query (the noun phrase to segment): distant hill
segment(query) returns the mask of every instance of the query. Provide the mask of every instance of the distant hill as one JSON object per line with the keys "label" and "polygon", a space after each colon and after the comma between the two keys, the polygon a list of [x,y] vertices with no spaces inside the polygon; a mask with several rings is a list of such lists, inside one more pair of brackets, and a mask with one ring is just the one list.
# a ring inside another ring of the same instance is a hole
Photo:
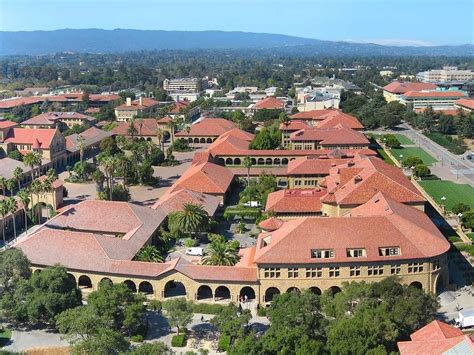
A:
{"label": "distant hill", "polygon": [[66,52],[95,53],[115,53],[144,50],[178,49],[182,50],[199,49],[277,49],[285,54],[314,55],[320,54],[333,55],[359,55],[363,56],[380,55],[442,55],[455,56],[474,55],[474,45],[422,47],[398,47],[361,43],[326,41],[284,35],[261,33],[210,31],[172,31],[119,29],[113,30],[89,29],[62,29],[53,31],[28,31],[10,32],[0,31],[0,55],[39,55]]}

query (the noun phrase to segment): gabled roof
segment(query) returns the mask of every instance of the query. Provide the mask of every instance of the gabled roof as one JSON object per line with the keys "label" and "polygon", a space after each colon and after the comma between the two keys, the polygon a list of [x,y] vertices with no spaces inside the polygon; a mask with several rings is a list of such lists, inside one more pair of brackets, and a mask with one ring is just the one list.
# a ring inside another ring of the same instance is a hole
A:
{"label": "gabled roof", "polygon": [[13,173],[14,169],[18,167],[22,169],[23,170],[23,174],[27,174],[31,171],[31,167],[27,166],[22,162],[8,157],[5,157],[0,159],[0,176],[7,178],[5,179],[10,179],[14,178]]}
{"label": "gabled roof", "polygon": [[382,88],[386,91],[396,94],[403,94],[409,91],[410,91],[433,90],[437,88],[437,85],[431,83],[413,82],[403,82],[395,81]]}
{"label": "gabled roof", "polygon": [[174,102],[174,107],[168,112],[171,114],[179,114],[181,110],[185,108],[190,104],[189,101],[184,100],[180,100],[175,103]]}
{"label": "gabled roof", "polygon": [[94,144],[101,142],[105,138],[113,136],[112,132],[105,131],[100,129],[96,127],[91,127],[83,132],[79,134],[73,134],[65,137],[66,139],[66,149],[70,152],[74,152],[79,150],[79,137],[84,137],[84,146],[87,147]]}
{"label": "gabled roof", "polygon": [[411,341],[398,342],[397,344],[401,355],[418,355],[431,354],[435,355],[462,354],[474,354],[474,345],[470,337],[466,335],[459,329],[438,320],[435,320],[410,335]]}
{"label": "gabled roof", "polygon": [[285,104],[283,101],[272,96],[270,96],[258,101],[255,105],[255,109],[275,109],[279,110],[283,109]]}
{"label": "gabled roof", "polygon": [[465,96],[466,96],[466,94],[462,92],[458,91],[409,91],[401,95],[405,98],[461,98]]}
{"label": "gabled roof", "polygon": [[369,145],[369,141],[365,135],[360,132],[345,127],[340,124],[333,128],[310,128],[302,129],[291,134],[289,139],[293,142],[311,142],[315,141],[322,145]]}
{"label": "gabled roof", "polygon": [[[158,126],[157,120],[153,118],[144,118],[140,119],[136,119],[132,122],[136,130],[136,136],[156,136],[157,132]],[[129,136],[128,130],[130,126],[130,122],[120,122],[117,126],[112,129],[112,133],[118,135]]]}
{"label": "gabled roof", "polygon": [[33,117],[21,123],[23,125],[47,125],[54,126],[57,121],[72,119],[91,122],[95,121],[95,118],[93,117],[76,112],[46,112]]}
{"label": "gabled roof", "polygon": [[182,176],[176,181],[170,189],[170,192],[183,188],[202,193],[222,195],[226,193],[234,177],[233,173],[227,168],[208,162],[202,162],[192,166],[186,170]]}
{"label": "gabled roof", "polygon": [[[256,244],[255,263],[260,264],[281,264],[290,263],[294,264],[323,263],[354,262],[354,258],[347,257],[346,250],[352,248],[362,248],[366,250],[366,257],[357,258],[357,262],[371,262],[402,259],[406,260],[433,257],[446,253],[450,249],[450,244],[431,221],[428,216],[416,208],[402,204],[386,197],[380,193],[357,212],[344,217],[297,218],[286,222],[274,232],[261,234]],[[325,259],[314,259],[310,251],[314,249],[334,249],[334,257]],[[379,247],[391,247],[398,246],[402,255],[396,256],[380,256]],[[380,210],[384,210],[384,214],[380,214]]]}
{"label": "gabled roof", "polygon": [[321,212],[321,203],[320,198],[325,195],[326,191],[321,189],[286,189],[284,190],[280,190],[273,192],[268,195],[265,211],[271,211],[282,214],[289,213],[317,213]]}
{"label": "gabled roof", "polygon": [[212,136],[217,137],[230,130],[236,128],[236,125],[231,121],[221,118],[205,118],[199,122],[192,125],[189,133],[185,131],[181,131],[176,133],[176,137],[199,136]]}
{"label": "gabled roof", "polygon": [[4,140],[15,144],[20,144],[31,145],[35,147],[33,148],[49,149],[51,143],[57,131],[56,129],[37,129],[17,128],[13,128]]}
{"label": "gabled roof", "polygon": [[340,111],[336,109],[326,109],[322,110],[311,110],[307,111],[299,112],[290,116],[290,118],[300,120],[323,120],[336,116],[341,113],[340,112]]}
{"label": "gabled roof", "polygon": [[308,124],[303,121],[299,120],[291,120],[287,125],[283,123],[280,123],[279,129],[283,131],[297,131],[302,129],[309,128]]}
{"label": "gabled roof", "polygon": [[378,158],[372,157],[366,157],[366,158],[354,161],[354,165],[348,166],[347,164],[332,168],[325,180],[328,192],[328,194],[321,199],[323,203],[343,205],[359,205],[366,202],[379,191],[383,192],[387,196],[400,202],[407,203],[423,203],[425,200],[423,196],[403,173],[399,168],[387,164]]}
{"label": "gabled roof", "polygon": [[322,129],[325,128],[334,128],[340,125],[347,128],[355,130],[359,130],[365,128],[356,117],[340,112],[338,114],[328,118],[319,123],[317,127]]}
{"label": "gabled roof", "polygon": [[[131,102],[131,105],[123,104],[116,107],[116,109],[121,110],[131,110],[144,109],[159,105],[159,101],[157,101],[151,98],[148,98],[142,97],[135,100]],[[141,98],[141,103],[140,105],[140,100]]]}
{"label": "gabled roof", "polygon": [[328,175],[331,168],[354,160],[353,158],[331,159],[325,159],[311,158],[306,156],[304,157],[299,157],[293,160],[288,163],[287,171],[288,175]]}
{"label": "gabled roof", "polygon": [[14,127],[18,125],[17,123],[9,120],[0,120],[0,129],[2,129]]}
{"label": "gabled roof", "polygon": [[186,203],[191,203],[201,205],[205,209],[209,216],[213,216],[219,206],[220,201],[217,197],[183,188],[179,188],[171,192],[172,189],[168,189],[164,195],[158,199],[152,207],[154,210],[159,208],[164,211],[167,215],[173,212],[181,211]]}
{"label": "gabled roof", "polygon": [[260,228],[266,231],[272,231],[276,230],[281,227],[284,223],[283,221],[275,217],[270,217],[260,222],[258,225]]}
{"label": "gabled roof", "polygon": [[461,98],[463,99],[456,100],[455,103],[456,105],[467,108],[473,110],[474,110],[474,99],[470,98]]}

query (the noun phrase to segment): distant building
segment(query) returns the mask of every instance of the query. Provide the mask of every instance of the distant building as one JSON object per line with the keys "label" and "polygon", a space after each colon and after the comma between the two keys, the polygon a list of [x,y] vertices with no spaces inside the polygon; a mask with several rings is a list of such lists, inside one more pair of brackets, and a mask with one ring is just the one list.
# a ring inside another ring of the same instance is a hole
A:
{"label": "distant building", "polygon": [[446,66],[439,70],[430,70],[418,73],[416,76],[417,80],[424,82],[431,82],[435,83],[440,82],[451,82],[456,81],[463,82],[468,81],[474,79],[474,71],[470,70],[460,70],[455,66]]}
{"label": "distant building", "polygon": [[415,111],[421,111],[429,107],[430,107],[434,110],[451,110],[455,108],[455,102],[460,99],[464,98],[467,95],[463,92],[459,91],[410,91],[401,95],[399,102],[410,107]]}
{"label": "distant building", "polygon": [[135,117],[147,115],[151,113],[154,109],[158,107],[160,103],[153,99],[140,97],[133,101],[129,98],[126,98],[126,103],[116,107],[115,110],[115,114],[117,121],[121,122],[125,122],[130,120]]}
{"label": "distant building", "polygon": [[462,109],[462,110],[470,113],[470,112],[474,111],[474,99],[465,98],[461,98],[463,99],[456,100],[454,104],[455,108],[458,109]]}
{"label": "distant building", "polygon": [[21,125],[26,128],[61,128],[58,126],[62,125],[71,128],[75,125],[93,124],[97,120],[93,117],[76,112],[47,112],[33,117],[27,120],[22,122]]}
{"label": "distant building", "polygon": [[390,70],[383,70],[379,72],[380,76],[385,77],[389,77],[393,76],[394,72]]}
{"label": "distant building", "polygon": [[176,79],[165,79],[163,82],[163,89],[169,92],[181,92],[179,91],[188,92],[199,92],[207,87],[206,83],[202,82],[200,79],[194,78],[180,78]]}
{"label": "distant building", "polygon": [[22,90],[15,90],[14,93],[17,96],[25,97],[28,96],[35,96],[47,94],[49,92],[49,88],[47,87],[28,87]]}
{"label": "distant building", "polygon": [[383,87],[383,96],[387,102],[396,101],[400,101],[401,95],[411,91],[434,90],[438,88],[435,84],[430,83],[408,82],[393,81],[393,82]]}

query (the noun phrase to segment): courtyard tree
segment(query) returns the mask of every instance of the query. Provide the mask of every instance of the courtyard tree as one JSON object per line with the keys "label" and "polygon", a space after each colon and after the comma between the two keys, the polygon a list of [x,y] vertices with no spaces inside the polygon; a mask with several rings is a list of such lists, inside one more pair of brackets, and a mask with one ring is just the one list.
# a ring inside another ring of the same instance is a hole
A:
{"label": "courtyard tree", "polygon": [[21,250],[12,248],[4,251],[0,253],[0,286],[3,292],[8,292],[17,285],[20,280],[27,280],[31,275],[30,262]]}
{"label": "courtyard tree", "polygon": [[187,326],[191,322],[193,315],[192,305],[183,298],[178,298],[176,299],[172,299],[164,302],[163,307],[166,312],[165,316],[168,320],[170,326],[178,328],[177,329],[178,336],[180,333],[180,329]]}
{"label": "courtyard tree", "polygon": [[415,167],[420,164],[424,164],[423,163],[422,159],[416,156],[408,156],[404,161],[403,159],[402,165],[405,167],[412,168],[410,167]]}
{"label": "courtyard tree", "polygon": [[419,164],[415,166],[413,173],[416,177],[420,178],[425,177],[430,175],[431,173],[430,169],[425,165],[423,164]]}
{"label": "courtyard tree", "polygon": [[21,188],[21,181],[23,177],[23,169],[19,167],[16,167],[13,172],[13,176],[16,182],[17,182],[18,190],[19,192]]}
{"label": "courtyard tree", "polygon": [[24,214],[25,236],[26,235],[28,234],[28,217],[27,213],[29,204],[31,199],[30,198],[30,194],[27,190],[23,189],[21,189],[18,193],[17,195],[21,202],[22,207]]}
{"label": "courtyard tree", "polygon": [[210,322],[218,329],[221,334],[231,337],[231,343],[233,342],[234,338],[238,337],[243,336],[245,332],[245,328],[252,317],[249,309],[243,310],[238,307],[235,304],[231,303],[228,306],[221,308],[214,318],[212,318]]}
{"label": "courtyard tree", "polygon": [[134,348],[128,352],[128,354],[133,355],[170,355],[174,354],[168,346],[162,342],[156,342],[152,343],[144,343]]}
{"label": "courtyard tree", "polygon": [[36,166],[40,166],[42,162],[42,157],[40,153],[36,152],[29,152],[24,156],[23,161],[26,165],[30,167],[31,171],[31,178],[33,182],[34,176],[34,169]]}
{"label": "courtyard tree", "polygon": [[224,237],[220,235],[210,235],[211,242],[206,250],[202,259],[202,264],[207,265],[234,266],[240,259],[239,255],[238,242],[234,244],[234,241],[226,241]]}
{"label": "courtyard tree", "polygon": [[7,223],[4,223],[5,219],[9,212],[9,208],[5,199],[4,200],[0,200],[0,215],[2,219],[2,234],[3,244],[6,249],[6,237],[5,224]]}
{"label": "courtyard tree", "polygon": [[202,205],[191,203],[186,203],[181,211],[177,212],[176,217],[176,223],[182,232],[190,234],[194,236],[199,232],[203,231],[207,228],[209,221],[209,216],[208,214]]}
{"label": "courtyard tree", "polygon": [[16,199],[13,197],[9,197],[4,200],[6,204],[6,207],[11,216],[11,217],[13,224],[14,238],[16,241],[17,236],[16,221],[16,213],[18,210],[18,205]]}
{"label": "courtyard tree", "polygon": [[164,259],[160,252],[160,251],[156,246],[152,245],[146,245],[140,249],[135,257],[135,260],[141,261],[150,262],[160,263],[164,261]]}
{"label": "courtyard tree", "polygon": [[250,182],[250,170],[253,164],[251,158],[248,156],[246,156],[243,160],[243,165],[247,170],[247,186],[249,186]]}

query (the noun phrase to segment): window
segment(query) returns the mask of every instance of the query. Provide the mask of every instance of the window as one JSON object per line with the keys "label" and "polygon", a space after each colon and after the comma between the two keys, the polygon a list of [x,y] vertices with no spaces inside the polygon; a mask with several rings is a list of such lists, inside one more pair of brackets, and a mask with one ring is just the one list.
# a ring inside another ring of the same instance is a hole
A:
{"label": "window", "polygon": [[401,255],[399,247],[381,247],[383,248],[379,248],[379,256],[392,256]]}
{"label": "window", "polygon": [[295,186],[301,186],[301,180],[295,180]]}
{"label": "window", "polygon": [[312,249],[311,254],[313,259],[314,258],[320,258],[318,259],[325,258],[334,258],[334,250],[330,249],[326,250],[318,249]]}
{"label": "window", "polygon": [[338,267],[330,267],[329,270],[329,277],[339,277],[340,275],[340,268]]}
{"label": "window", "polygon": [[366,256],[366,252],[365,249],[359,248],[357,249],[346,249],[346,251],[347,257],[352,258],[352,257],[356,258],[360,257],[364,257]]}
{"label": "window", "polygon": [[280,268],[264,268],[264,277],[267,278],[279,278],[280,276]]}
{"label": "window", "polygon": [[288,278],[298,278],[298,268],[288,268]]}
{"label": "window", "polygon": [[350,276],[360,276],[361,273],[360,266],[354,266],[350,267]]}
{"label": "window", "polygon": [[374,266],[369,266],[368,269],[368,275],[371,276],[383,275],[383,265],[376,265]]}
{"label": "window", "polygon": [[311,268],[306,268],[306,278],[321,278],[322,276],[322,268],[320,267],[309,267]]}
{"label": "window", "polygon": [[391,273],[392,275],[396,274],[399,274],[401,270],[401,265],[399,264],[393,264],[395,265],[391,265]]}
{"label": "window", "polygon": [[413,273],[422,272],[423,270],[423,263],[409,263],[408,266],[408,273]]}

